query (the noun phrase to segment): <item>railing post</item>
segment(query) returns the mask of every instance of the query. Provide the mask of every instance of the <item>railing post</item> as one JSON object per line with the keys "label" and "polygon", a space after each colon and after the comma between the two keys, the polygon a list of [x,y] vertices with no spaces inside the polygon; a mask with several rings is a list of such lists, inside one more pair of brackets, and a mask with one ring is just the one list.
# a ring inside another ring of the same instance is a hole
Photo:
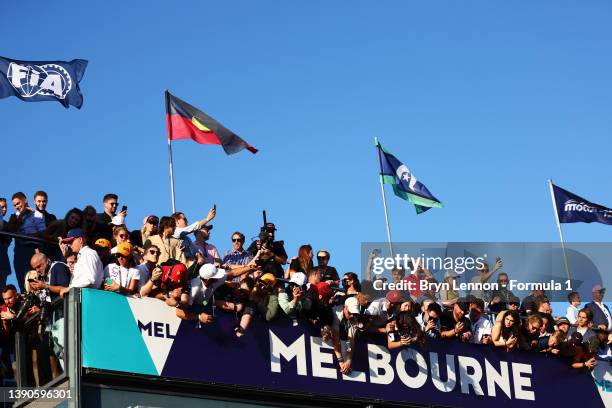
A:
{"label": "railing post", "polygon": [[81,298],[81,289],[74,288],[70,290],[66,303],[65,316],[67,320],[65,337],[66,348],[65,357],[66,370],[68,375],[71,398],[68,402],[68,407],[73,408],[81,408],[81,402],[81,334],[80,330],[81,324],[81,316],[80,312]]}

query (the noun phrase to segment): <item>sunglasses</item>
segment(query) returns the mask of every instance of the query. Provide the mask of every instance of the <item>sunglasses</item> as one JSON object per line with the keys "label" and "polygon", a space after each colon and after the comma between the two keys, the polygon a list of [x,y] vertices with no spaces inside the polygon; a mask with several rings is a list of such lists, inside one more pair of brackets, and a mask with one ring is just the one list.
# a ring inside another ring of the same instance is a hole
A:
{"label": "sunglasses", "polygon": [[149,250],[148,253],[152,255],[160,255],[161,253],[161,251],[153,250]]}
{"label": "sunglasses", "polygon": [[242,242],[242,239],[240,238],[236,239],[232,239],[232,242]]}
{"label": "sunglasses", "polygon": [[129,237],[129,235],[124,234],[120,234],[119,237],[124,239]]}
{"label": "sunglasses", "polygon": [[327,259],[327,257],[325,256],[317,256],[317,259]]}

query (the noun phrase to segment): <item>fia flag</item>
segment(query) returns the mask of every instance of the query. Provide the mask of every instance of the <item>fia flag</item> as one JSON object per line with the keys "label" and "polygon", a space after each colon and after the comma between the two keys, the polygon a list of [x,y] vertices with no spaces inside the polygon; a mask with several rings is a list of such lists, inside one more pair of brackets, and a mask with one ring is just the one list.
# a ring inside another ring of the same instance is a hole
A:
{"label": "fia flag", "polygon": [[439,208],[443,207],[442,203],[430,193],[426,186],[416,179],[416,178],[406,166],[390,153],[384,150],[381,144],[375,139],[379,157],[381,182],[392,186],[395,195],[415,205],[417,214],[423,213],[433,207]]}
{"label": "fia flag", "polygon": [[554,198],[556,205],[558,218],[560,223],[569,223],[584,222],[586,223],[597,222],[609,225],[612,225],[612,209],[588,201],[583,198],[553,184],[552,183]]}
{"label": "fia flag", "polygon": [[227,155],[234,154],[241,150],[246,149],[255,154],[258,150],[210,116],[184,101],[166,91],[166,116],[168,132],[168,137],[170,140],[183,139],[191,139],[200,144],[214,144],[221,145]]}
{"label": "fia flag", "polygon": [[24,101],[32,102],[43,101],[57,101],[67,108],[71,105],[80,109],[83,102],[83,97],[80,91],[79,83],[83,77],[88,63],[86,60],[78,59],[69,62],[61,61],[21,61],[0,57],[0,98],[15,96]]}

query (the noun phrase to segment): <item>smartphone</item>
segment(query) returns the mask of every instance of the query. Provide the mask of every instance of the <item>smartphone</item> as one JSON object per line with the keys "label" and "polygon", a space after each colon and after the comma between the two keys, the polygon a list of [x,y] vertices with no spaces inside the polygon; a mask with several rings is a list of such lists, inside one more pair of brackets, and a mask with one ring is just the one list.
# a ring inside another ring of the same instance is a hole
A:
{"label": "smartphone", "polygon": [[38,281],[35,279],[30,278],[29,277],[28,282],[33,283]]}
{"label": "smartphone", "polygon": [[123,212],[127,211],[128,207],[125,205],[123,205],[120,211],[121,212]]}
{"label": "smartphone", "polygon": [[216,212],[216,204],[215,205],[214,203],[213,208]]}

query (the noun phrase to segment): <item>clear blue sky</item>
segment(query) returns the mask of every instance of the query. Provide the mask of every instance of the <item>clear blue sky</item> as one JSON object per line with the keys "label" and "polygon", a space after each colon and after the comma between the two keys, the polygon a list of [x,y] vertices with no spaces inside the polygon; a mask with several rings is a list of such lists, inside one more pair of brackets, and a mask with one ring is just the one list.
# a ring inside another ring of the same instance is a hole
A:
{"label": "clear blue sky", "polygon": [[[129,208],[128,225],[137,229],[146,214],[170,214],[170,197],[163,95],[165,88],[208,113],[261,150],[254,156],[246,151],[227,157],[220,148],[181,141],[174,143],[177,206],[192,219],[202,217],[215,202],[219,210],[211,240],[222,252],[230,247],[230,233],[238,228],[251,238],[257,234],[265,207],[291,257],[303,243],[331,250],[331,263],[343,271],[360,269],[360,242],[386,240],[373,136],[406,164],[445,206],[417,216],[412,206],[388,194],[393,239],[400,241],[558,241],[546,179],[551,177],[561,186],[592,201],[611,206],[610,155],[612,148],[612,60],[610,49],[612,6],[609,2],[542,1],[535,4],[508,2],[365,2],[202,1],[142,2],[113,1],[80,3],[57,1],[32,7],[30,3],[10,2],[3,4],[0,55],[16,59],[32,60],[84,58],[90,61],[81,87],[85,99],[82,109],[65,109],[56,102],[26,103],[14,98],[0,100],[2,170],[1,197],[22,190],[29,196],[41,188],[50,194],[49,210],[62,217],[68,208],[92,203],[100,210],[102,194],[115,191]],[[599,224],[565,225],[566,238],[571,241],[610,241],[612,227]]]}

